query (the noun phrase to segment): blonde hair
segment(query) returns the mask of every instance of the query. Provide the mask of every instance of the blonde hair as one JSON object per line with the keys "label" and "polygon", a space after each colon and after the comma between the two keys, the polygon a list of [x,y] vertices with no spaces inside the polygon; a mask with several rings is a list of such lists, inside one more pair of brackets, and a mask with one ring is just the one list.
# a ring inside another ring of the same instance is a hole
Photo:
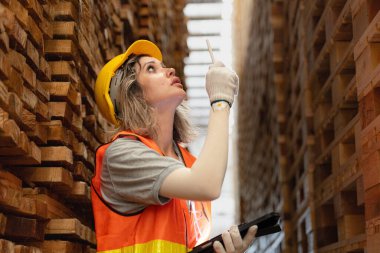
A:
{"label": "blonde hair", "polygon": [[[155,129],[156,125],[156,121],[153,115],[153,108],[146,101],[144,97],[143,90],[137,81],[136,64],[140,64],[139,62],[140,58],[147,55],[131,55],[126,62],[121,67],[125,73],[119,87],[119,91],[117,95],[118,112],[115,113],[120,124],[119,128],[115,131],[129,130],[144,136],[155,137],[156,133]],[[173,132],[173,139],[178,142],[189,143],[195,136],[195,129],[190,123],[187,116],[188,108],[185,102],[182,102],[176,109],[174,117]]]}

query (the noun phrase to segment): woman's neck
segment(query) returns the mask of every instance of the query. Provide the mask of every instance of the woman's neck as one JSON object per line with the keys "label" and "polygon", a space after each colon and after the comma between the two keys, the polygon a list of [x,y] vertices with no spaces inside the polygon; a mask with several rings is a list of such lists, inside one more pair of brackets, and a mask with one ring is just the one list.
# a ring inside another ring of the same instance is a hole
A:
{"label": "woman's neck", "polygon": [[164,154],[166,156],[176,157],[175,150],[174,152],[173,145],[173,135],[174,113],[170,110],[166,110],[160,111],[157,110],[155,113],[156,121],[156,129],[155,127],[156,133],[154,138],[153,138],[161,150]]}

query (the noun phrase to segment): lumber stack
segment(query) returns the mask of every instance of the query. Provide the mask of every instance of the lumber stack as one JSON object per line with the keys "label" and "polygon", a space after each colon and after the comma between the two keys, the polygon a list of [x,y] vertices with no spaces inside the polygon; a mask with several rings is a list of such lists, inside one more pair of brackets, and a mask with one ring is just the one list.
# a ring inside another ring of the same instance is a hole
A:
{"label": "lumber stack", "polygon": [[378,1],[358,1],[356,0],[351,2],[351,6],[353,29],[353,38],[356,42],[353,51],[353,57],[355,62],[356,74],[355,80],[357,91],[357,97],[359,104],[360,126],[358,131],[359,139],[357,144],[358,148],[359,163],[359,167],[362,173],[360,184],[362,193],[359,201],[364,202],[365,208],[364,216],[365,220],[365,228],[367,244],[367,252],[371,253],[379,251],[380,245],[380,177],[380,163],[378,154],[380,149],[377,140],[379,124],[379,84],[380,62],[379,58],[380,50],[380,5]]}
{"label": "lumber stack", "polygon": [[183,10],[186,4],[186,0],[168,0],[164,1],[156,0],[143,0],[136,3],[135,7],[138,14],[137,23],[138,21],[138,37],[142,39],[148,39],[157,42],[160,46],[160,48],[164,56],[165,65],[172,67],[176,70],[176,74],[183,80],[185,80],[184,75],[184,63],[183,59],[188,56],[187,39],[187,25],[185,15],[183,14]]}
{"label": "lumber stack", "polygon": [[[140,20],[151,18],[150,22],[157,24],[157,14],[138,12],[148,1],[110,1],[30,0],[0,0],[0,196],[0,252],[12,253],[17,252],[95,252],[96,245],[90,195],[90,182],[94,169],[95,148],[109,140],[109,131],[111,127],[99,113],[94,100],[94,85],[97,74],[103,65],[114,56],[123,52],[135,39],[143,38]],[[170,50],[164,51],[164,58],[170,62],[176,59],[179,72],[183,74],[183,59],[174,58],[187,52],[187,48],[183,43],[183,36],[176,36],[175,24],[170,27],[173,31],[166,41],[157,41],[159,47],[163,43],[170,45]],[[172,24],[183,18],[181,1],[171,1],[172,5],[178,7],[179,14],[165,17],[166,24]],[[158,26],[153,27],[147,26],[146,32],[154,32],[151,39],[155,41],[157,32],[167,32]]]}
{"label": "lumber stack", "polygon": [[[380,28],[380,5],[378,1],[351,0],[304,1],[272,1],[271,23],[274,34],[271,46],[257,44],[262,49],[271,50],[274,67],[273,79],[268,79],[264,85],[276,90],[276,100],[266,108],[265,115],[270,115],[275,108],[277,115],[275,124],[278,130],[273,134],[277,141],[275,147],[279,153],[266,158],[267,165],[279,160],[278,174],[281,187],[281,211],[283,215],[284,237],[281,247],[283,252],[366,252],[371,253],[379,252],[380,246],[379,220],[380,192],[380,171],[379,146],[377,142],[379,118]],[[246,136],[249,131],[257,138],[264,142],[267,138],[259,130],[273,120],[262,121],[263,116],[252,111],[247,117],[247,108],[241,116],[241,124],[247,124],[251,117],[262,123],[246,128],[241,127],[241,136]],[[240,167],[244,175],[261,176],[260,181],[266,177],[260,174],[265,166],[251,162],[249,167],[244,164]],[[252,101],[262,100],[263,94],[258,92],[260,84],[256,76],[246,80],[251,82]],[[251,66],[246,58],[246,69],[265,68],[265,72],[273,71],[271,66],[260,58],[261,62]],[[254,145],[241,147],[239,152],[246,152],[253,149],[256,155],[264,152]],[[277,16],[282,16],[284,21],[283,29],[279,29]],[[255,179],[250,178],[249,182],[254,181],[254,187],[265,197]],[[258,196],[253,205],[259,204],[266,200]],[[255,212],[254,208],[243,212],[243,216]],[[260,20],[256,20],[255,29],[260,30]],[[264,15],[254,19],[267,19]],[[271,90],[264,95],[269,98]],[[266,188],[271,191],[270,184]],[[249,95],[245,94],[239,100]]]}
{"label": "lumber stack", "polygon": [[[153,2],[153,6],[157,13],[156,15],[157,19],[156,20],[157,24],[155,26],[157,30],[155,36],[155,40],[161,44],[164,55],[171,55],[167,62],[167,66],[171,66],[176,70],[176,74],[183,80],[185,80],[184,76],[184,63],[183,59],[188,56],[189,52],[187,45],[187,21],[185,15],[183,15],[183,10],[186,5],[186,0],[170,0],[164,1],[156,0],[151,2]],[[171,39],[176,36],[175,40]]]}

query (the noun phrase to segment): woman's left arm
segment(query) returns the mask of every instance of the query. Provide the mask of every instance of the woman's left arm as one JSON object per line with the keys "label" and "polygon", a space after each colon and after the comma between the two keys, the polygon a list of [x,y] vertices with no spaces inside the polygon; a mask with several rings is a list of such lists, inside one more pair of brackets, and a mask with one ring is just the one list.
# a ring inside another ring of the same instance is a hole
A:
{"label": "woman's left arm", "polygon": [[240,233],[237,226],[233,225],[230,229],[222,234],[222,235],[224,246],[218,241],[214,242],[213,247],[215,252],[218,253],[242,253],[246,251],[250,246],[254,240],[257,230],[257,226],[254,226],[250,227],[247,233],[244,238],[241,238]]}

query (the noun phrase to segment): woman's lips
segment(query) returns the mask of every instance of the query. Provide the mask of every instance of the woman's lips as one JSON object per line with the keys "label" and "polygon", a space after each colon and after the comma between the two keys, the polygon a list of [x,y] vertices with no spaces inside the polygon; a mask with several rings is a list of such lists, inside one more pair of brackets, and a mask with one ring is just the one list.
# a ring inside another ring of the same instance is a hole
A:
{"label": "woman's lips", "polygon": [[174,77],[172,81],[172,84],[170,85],[176,86],[182,88],[183,88],[183,84],[182,86],[181,81],[178,77]]}

